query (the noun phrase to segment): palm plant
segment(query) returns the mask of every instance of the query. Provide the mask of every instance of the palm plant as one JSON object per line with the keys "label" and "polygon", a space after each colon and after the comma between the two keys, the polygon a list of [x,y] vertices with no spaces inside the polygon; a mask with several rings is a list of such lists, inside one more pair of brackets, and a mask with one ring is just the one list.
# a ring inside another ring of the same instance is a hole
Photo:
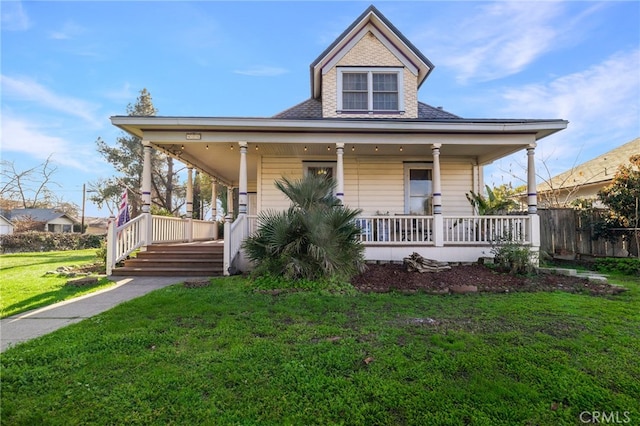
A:
{"label": "palm plant", "polygon": [[481,215],[493,215],[502,213],[511,210],[517,206],[517,203],[513,200],[507,198],[499,197],[487,184],[486,187],[487,197],[481,194],[477,194],[470,190],[470,194],[465,194],[468,200],[480,216]]}
{"label": "palm plant", "polygon": [[256,273],[261,274],[267,273],[291,279],[307,279],[314,280],[337,276],[346,279],[364,269],[363,247],[359,240],[360,230],[354,221],[361,211],[345,207],[333,194],[336,182],[324,177],[311,175],[299,180],[291,180],[284,178],[276,182],[276,187],[290,199],[292,205],[285,211],[267,211],[260,214],[258,220],[259,225],[257,231],[244,242],[243,247],[247,255],[256,265]]}

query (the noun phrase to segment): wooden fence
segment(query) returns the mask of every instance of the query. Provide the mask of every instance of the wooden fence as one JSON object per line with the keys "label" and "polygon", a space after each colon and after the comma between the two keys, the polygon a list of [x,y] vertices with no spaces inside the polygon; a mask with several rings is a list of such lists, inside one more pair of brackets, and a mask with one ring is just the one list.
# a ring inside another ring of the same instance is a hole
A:
{"label": "wooden fence", "polygon": [[593,224],[605,214],[607,210],[597,210],[586,212],[568,208],[554,208],[552,209],[539,209],[541,236],[541,250],[556,256],[596,256],[600,257],[609,256],[619,257],[638,256],[637,242],[640,232],[636,231],[634,236],[628,237],[629,232],[620,231],[620,236],[615,243],[602,238],[593,240]]}

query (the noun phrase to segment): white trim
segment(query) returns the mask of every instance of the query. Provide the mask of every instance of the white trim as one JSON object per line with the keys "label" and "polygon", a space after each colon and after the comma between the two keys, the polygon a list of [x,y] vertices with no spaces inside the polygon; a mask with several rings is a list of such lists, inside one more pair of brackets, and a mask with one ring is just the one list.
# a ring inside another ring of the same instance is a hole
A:
{"label": "white trim", "polygon": [[[337,109],[339,113],[357,113],[364,110],[345,110],[343,107],[343,74],[350,73],[367,73],[368,108],[364,112],[373,114],[383,114],[391,112],[404,112],[404,82],[403,75],[404,68],[400,67],[337,67],[337,89],[336,93],[337,101]],[[373,110],[373,73],[396,74],[397,78],[398,94],[398,108],[395,110]]]}
{"label": "white trim", "polygon": [[325,75],[356,45],[361,41],[368,32],[370,32],[407,68],[415,75],[417,76],[419,71],[417,67],[408,59],[406,55],[396,48],[396,46],[380,31],[376,27],[370,23],[359,30],[348,43],[340,47],[339,51],[332,57],[332,59],[322,66],[321,73]]}

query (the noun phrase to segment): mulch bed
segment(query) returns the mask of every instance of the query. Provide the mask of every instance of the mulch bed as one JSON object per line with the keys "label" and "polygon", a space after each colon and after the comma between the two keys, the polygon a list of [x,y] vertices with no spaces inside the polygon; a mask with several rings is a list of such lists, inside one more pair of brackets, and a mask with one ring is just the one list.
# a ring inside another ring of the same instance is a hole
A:
{"label": "mulch bed", "polygon": [[397,291],[411,293],[419,291],[434,294],[465,293],[485,292],[496,293],[550,291],[562,291],[574,293],[584,293],[594,295],[607,295],[619,293],[625,289],[607,283],[593,282],[586,279],[577,277],[542,273],[529,276],[521,276],[498,272],[486,266],[476,264],[472,265],[454,266],[449,270],[437,272],[407,272],[402,264],[369,264],[363,273],[354,277],[351,282],[354,287],[363,292],[384,292]]}

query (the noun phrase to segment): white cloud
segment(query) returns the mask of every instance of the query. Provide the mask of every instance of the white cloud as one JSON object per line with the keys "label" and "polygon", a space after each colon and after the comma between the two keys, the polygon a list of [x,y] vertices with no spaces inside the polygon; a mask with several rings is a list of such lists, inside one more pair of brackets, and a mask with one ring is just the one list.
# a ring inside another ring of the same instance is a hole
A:
{"label": "white cloud", "polygon": [[54,162],[80,170],[85,171],[90,171],[91,167],[86,160],[85,154],[72,147],[70,143],[61,137],[48,135],[45,130],[25,120],[13,117],[5,112],[3,112],[1,138],[2,152],[11,152],[25,154],[34,158],[40,161],[47,159],[50,155]]}
{"label": "white cloud", "polygon": [[567,26],[577,26],[587,13],[571,19],[563,16],[565,6],[559,2],[497,2],[486,5],[478,6],[476,14],[469,18],[452,22],[446,31],[437,31],[432,29],[418,37],[429,42],[433,56],[438,58],[438,64],[451,68],[457,75],[457,80],[462,84],[470,80],[485,81],[493,80],[515,74],[521,71],[538,58],[561,45],[559,41],[568,31]]}
{"label": "white cloud", "polygon": [[2,30],[11,31],[23,31],[28,30],[31,26],[31,21],[25,11],[22,2],[16,1],[11,1],[9,2],[5,1],[0,8],[1,22],[0,26]]}
{"label": "white cloud", "polygon": [[242,75],[262,77],[270,77],[282,75],[289,72],[286,69],[278,67],[261,66],[258,66],[243,70],[235,70],[234,73]]}
{"label": "white cloud", "polygon": [[562,136],[569,136],[586,144],[601,143],[613,134],[634,128],[639,132],[640,100],[640,49],[629,52],[619,52],[609,57],[601,63],[594,65],[583,71],[559,77],[547,83],[532,84],[506,90],[502,96],[506,103],[504,112],[518,111],[519,115],[544,118],[563,118],[571,121],[567,131],[562,132]]}
{"label": "white cloud", "polygon": [[137,97],[137,95],[133,89],[130,83],[126,82],[121,86],[122,87],[107,91],[104,95],[107,98],[114,101],[124,101],[129,102]]}
{"label": "white cloud", "polygon": [[[615,53],[603,61],[582,71],[558,77],[548,82],[532,84],[506,90],[494,97],[484,97],[486,104],[502,105],[501,115],[512,116],[516,110],[518,117],[537,118],[561,118],[570,121],[567,129],[540,141],[536,150],[537,172],[541,179],[547,179],[596,156],[640,136],[640,73],[640,50]],[[526,153],[519,152],[485,168],[485,179],[488,184],[499,184],[510,181],[520,185],[526,178]]]}
{"label": "white cloud", "polygon": [[85,29],[79,25],[71,21],[67,21],[59,30],[53,31],[50,33],[49,37],[53,39],[60,40],[68,40],[73,39],[79,36],[85,32]]}
{"label": "white cloud", "polygon": [[0,79],[3,95],[5,99],[12,96],[22,101],[26,101],[33,102],[41,106],[73,116],[81,119],[95,127],[102,127],[104,121],[96,115],[97,105],[75,98],[57,94],[36,82],[26,78],[21,79],[9,77],[5,75],[0,75]]}

